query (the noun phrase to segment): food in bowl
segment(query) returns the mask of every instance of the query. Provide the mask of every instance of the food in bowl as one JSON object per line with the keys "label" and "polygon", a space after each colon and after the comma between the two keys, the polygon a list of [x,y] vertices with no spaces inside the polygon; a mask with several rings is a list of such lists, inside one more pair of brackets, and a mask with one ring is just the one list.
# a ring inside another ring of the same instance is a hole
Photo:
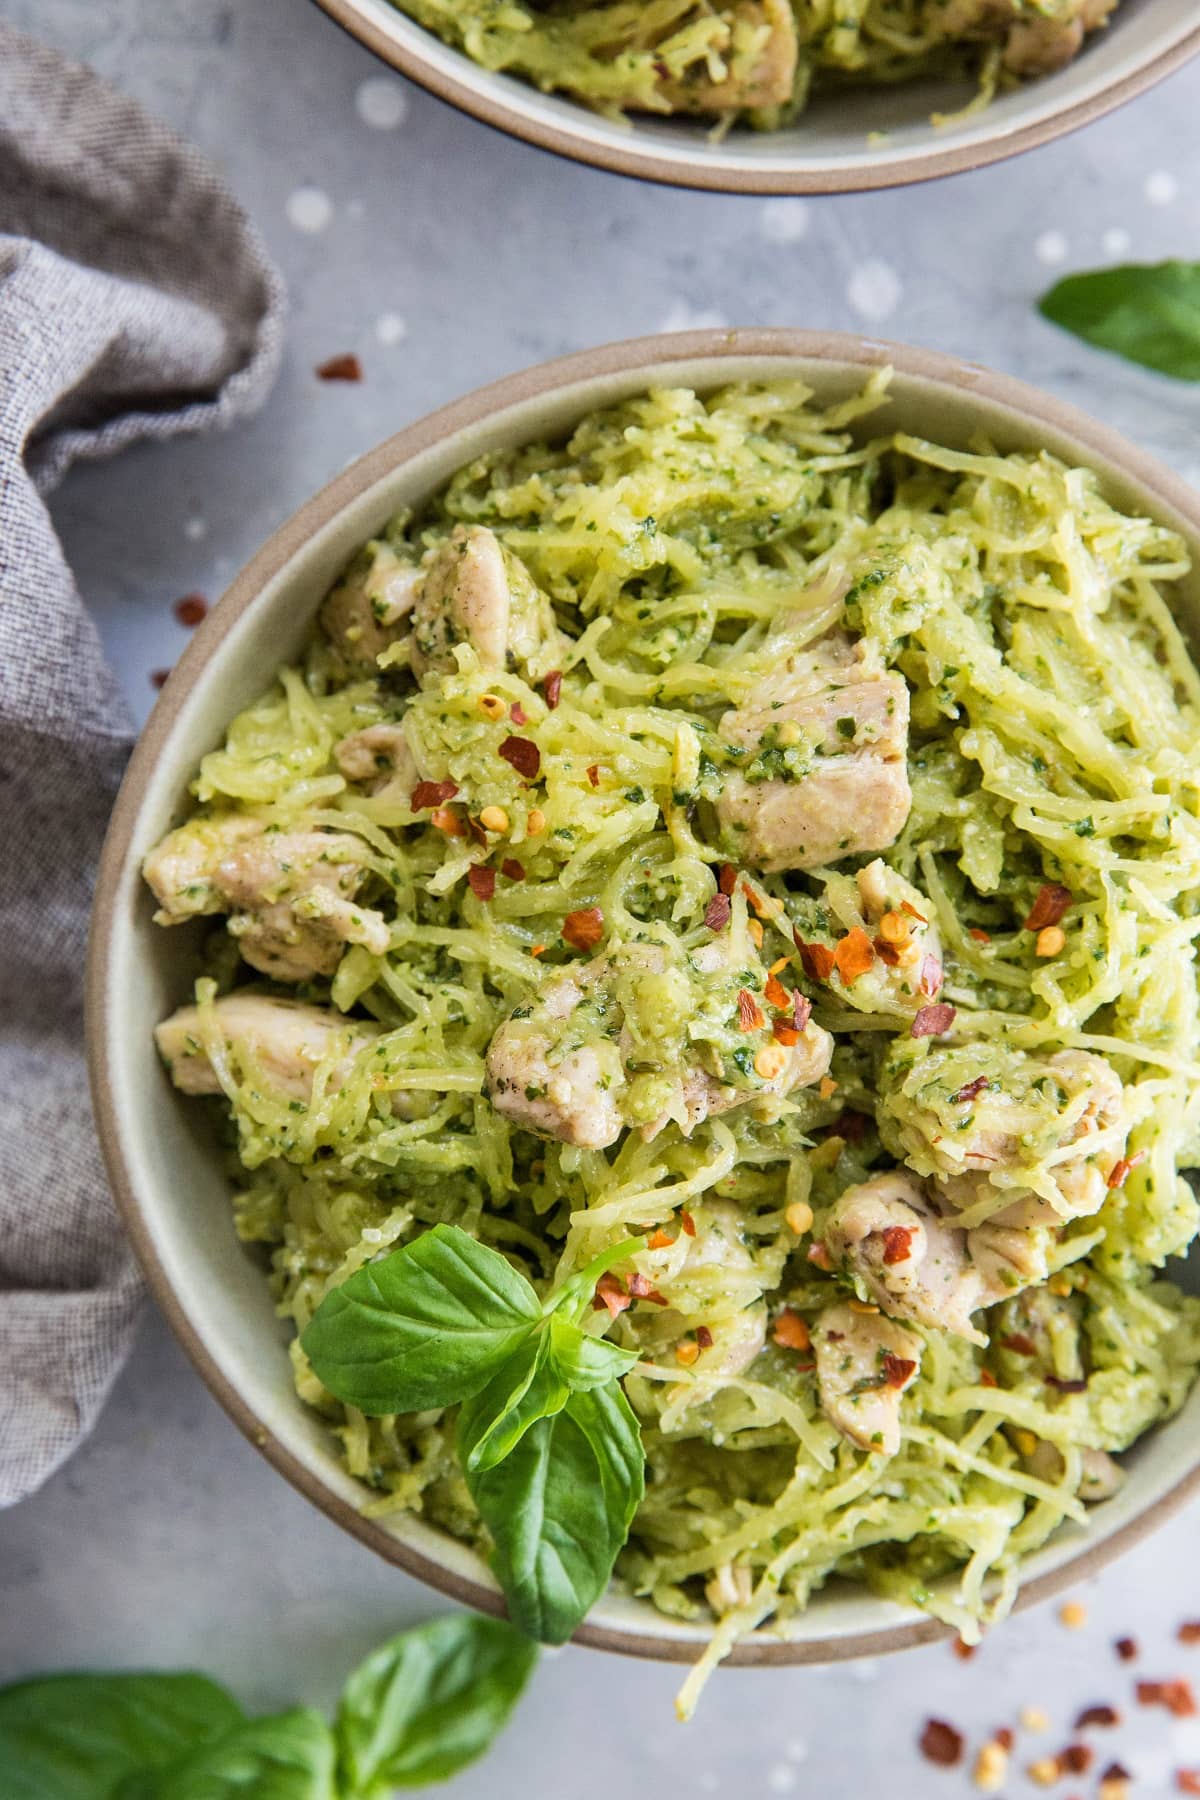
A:
{"label": "food in bowl", "polygon": [[1200,1307],[1157,1272],[1194,1239],[1200,1215],[1182,1170],[1200,1161],[1197,1094],[1200,678],[1170,612],[1188,557],[1170,529],[1113,508],[1094,475],[1044,454],[956,450],[871,426],[887,373],[849,400],[822,408],[798,380],[650,393],[584,417],[567,441],[483,454],[366,546],[326,597],[307,648],[199,765],[193,814],[145,859],[163,925],[212,919],[194,1000],[160,1024],[157,1042],[176,1086],[207,1101],[228,1144],[238,1233],[265,1252],[303,1398],[326,1418],[373,1514],[407,1509],[490,1552],[511,1606],[539,1635],[560,1636],[610,1571],[668,1615],[717,1621],[707,1666],[747,1629],[792,1614],[835,1576],[924,1609],[970,1636],[1012,1602],[1023,1556],[1120,1486],[1120,1456],[1185,1400],[1200,1361]]}
{"label": "food in bowl", "polygon": [[547,91],[560,91],[603,112],[701,115],[770,131],[799,117],[812,93],[925,78],[974,80],[984,101],[1001,88],[1063,68],[1080,52],[1087,37],[1107,23],[1120,0],[853,0],[848,7],[829,0],[644,0],[549,0],[393,0],[409,16],[489,70],[512,73]]}

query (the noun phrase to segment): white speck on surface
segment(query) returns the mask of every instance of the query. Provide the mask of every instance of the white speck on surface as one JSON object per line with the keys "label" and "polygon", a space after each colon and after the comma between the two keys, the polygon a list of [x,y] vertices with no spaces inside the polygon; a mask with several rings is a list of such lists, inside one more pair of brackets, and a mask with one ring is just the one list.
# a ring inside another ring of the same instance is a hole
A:
{"label": "white speck on surface", "polygon": [[762,237],[773,244],[788,244],[797,242],[808,236],[811,220],[811,210],[802,199],[780,198],[766,200],[760,208],[759,224]]}
{"label": "white speck on surface", "polygon": [[883,321],[896,311],[903,294],[903,285],[899,276],[890,264],[878,259],[867,259],[853,271],[847,285],[846,294],[849,304],[862,318],[875,322]]}
{"label": "white speck on surface", "polygon": [[1178,180],[1173,174],[1165,170],[1155,170],[1147,177],[1144,186],[1145,195],[1150,204],[1157,206],[1169,206],[1178,196]]}
{"label": "white speck on surface", "polygon": [[333,205],[328,195],[321,189],[315,186],[301,186],[290,194],[286,203],[287,218],[296,230],[309,234],[319,233],[327,227],[333,217]]}
{"label": "white speck on surface", "polygon": [[880,1663],[878,1658],[862,1658],[855,1661],[852,1665],[852,1672],[855,1679],[862,1683],[873,1682],[879,1678],[880,1670]]}
{"label": "white speck on surface", "polygon": [[382,345],[393,346],[401,342],[407,335],[407,326],[405,320],[396,312],[386,312],[377,319],[375,326],[375,336]]}
{"label": "white speck on surface", "polygon": [[1105,231],[1102,237],[1102,247],[1107,255],[1116,257],[1126,255],[1130,249],[1132,241],[1130,233],[1124,227],[1114,227]]}
{"label": "white speck on surface", "polygon": [[795,1769],[786,1763],[780,1763],[775,1765],[767,1773],[766,1784],[769,1791],[775,1793],[789,1793],[795,1786],[798,1778]]}
{"label": "white speck on surface", "polygon": [[355,93],[355,107],[360,119],[370,127],[381,130],[392,130],[400,126],[407,116],[409,101],[407,90],[399,80],[393,77],[381,75],[367,78],[360,83]]}
{"label": "white speck on surface", "polygon": [[807,1760],[811,1753],[809,1744],[804,1739],[794,1738],[787,1743],[784,1753],[788,1760],[794,1763],[801,1763]]}
{"label": "white speck on surface", "polygon": [[1057,264],[1065,260],[1069,250],[1068,240],[1062,232],[1057,230],[1050,230],[1041,234],[1037,239],[1034,246],[1035,254],[1040,261],[1047,264]]}
{"label": "white speck on surface", "polygon": [[726,325],[727,321],[724,315],[715,310],[695,309],[685,300],[675,300],[657,328],[663,332],[674,332],[707,329],[717,329]]}
{"label": "white speck on surface", "polygon": [[183,528],[185,537],[191,542],[199,542],[206,536],[208,529],[207,521],[201,516],[193,515],[186,520]]}

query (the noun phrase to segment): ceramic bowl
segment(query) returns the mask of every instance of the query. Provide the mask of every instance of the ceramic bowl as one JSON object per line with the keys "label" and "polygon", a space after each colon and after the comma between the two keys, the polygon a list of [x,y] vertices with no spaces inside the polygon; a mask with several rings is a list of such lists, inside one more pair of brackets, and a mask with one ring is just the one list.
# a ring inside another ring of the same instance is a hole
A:
{"label": "ceramic bowl", "polygon": [[981,112],[936,127],[931,116],[965,106],[974,92],[969,84],[922,82],[819,96],[795,125],[771,134],[737,131],[716,142],[704,121],[640,118],[634,125],[605,119],[570,99],[542,93],[524,81],[484,69],[419,26],[387,0],[317,0],[330,16],[383,60],[465,112],[527,142],[611,171],[683,186],[720,191],[794,195],[868,190],[901,185],[984,166],[1074,130],[1132,98],[1200,51],[1200,29],[1194,0],[1123,0],[1111,24],[1065,69],[1007,93]]}
{"label": "ceramic bowl", "polygon": [[[298,651],[326,588],[354,551],[403,505],[418,505],[462,465],[485,449],[567,432],[582,413],[660,382],[710,387],[733,379],[802,376],[825,403],[856,390],[871,369],[890,363],[896,370],[886,411],[871,421],[961,447],[982,431],[1002,450],[1042,448],[1097,469],[1114,501],[1170,522],[1191,544],[1198,572],[1180,598],[1194,642],[1200,642],[1200,498],[1157,463],[1097,423],[1025,385],[934,353],[850,337],[752,330],[700,332],[624,343],[550,363],[483,389],[404,430],[352,465],[278,530],[209,615],[172,673],[133,756],[113,817],[99,876],[89,974],[89,1054],[98,1127],[113,1188],[155,1295],[201,1374],[237,1424],[288,1479],[339,1524],[384,1557],[456,1598],[498,1612],[499,1592],[472,1551],[413,1517],[365,1520],[360,1509],[368,1493],[338,1464],[331,1435],[294,1393],[284,1327],[274,1313],[262,1272],[233,1234],[227,1178],[202,1113],[177,1095],[156,1057],[151,1028],[191,994],[193,945],[185,928],[167,932],[153,926],[151,897],[138,875],[141,857],[187,810],[187,785],[202,755],[222,739],[227,722],[268,684],[278,664]],[[1121,1492],[1027,1560],[1022,1603],[1046,1596],[1102,1565],[1160,1521],[1200,1483],[1200,1394],[1198,1389],[1180,1416],[1149,1435],[1128,1458],[1129,1477]],[[847,1584],[831,1584],[783,1636],[761,1633],[736,1649],[734,1662],[814,1662],[893,1650],[944,1635],[941,1626]],[[666,1620],[646,1603],[614,1592],[598,1604],[577,1635],[583,1643],[664,1660],[693,1660],[708,1635],[702,1625]]]}

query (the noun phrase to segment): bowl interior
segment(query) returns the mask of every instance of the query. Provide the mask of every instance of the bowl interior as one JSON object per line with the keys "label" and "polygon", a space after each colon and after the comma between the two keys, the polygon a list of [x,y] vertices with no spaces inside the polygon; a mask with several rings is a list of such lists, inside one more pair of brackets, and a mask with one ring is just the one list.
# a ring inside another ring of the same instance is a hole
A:
{"label": "bowl interior", "polygon": [[[293,1392],[284,1326],[274,1315],[262,1272],[233,1235],[226,1174],[201,1112],[174,1093],[155,1055],[151,1027],[190,995],[195,949],[188,930],[164,931],[151,923],[152,904],[137,872],[142,855],[187,812],[187,786],[201,755],[221,740],[228,720],[269,684],[278,665],[298,650],[326,588],[349,556],[401,505],[418,504],[481,449],[565,432],[584,411],[659,381],[709,388],[725,380],[803,375],[822,400],[836,400],[859,387],[868,368],[891,360],[897,368],[887,409],[871,422],[964,446],[982,431],[1002,450],[1042,446],[1099,470],[1114,501],[1164,517],[1186,533],[1200,566],[1200,500],[1119,440],[1019,385],[934,355],[845,339],[819,340],[791,333],[704,334],[612,348],[512,380],[434,417],[364,458],[280,531],[211,614],[168,684],[134,757],[106,848],[94,926],[89,1035],[98,1120],[110,1174],[157,1295],[201,1371],[245,1431],[315,1502],[381,1553],[476,1606],[498,1607],[496,1590],[474,1555],[450,1537],[407,1516],[365,1522],[359,1509],[367,1493],[340,1467],[325,1429]],[[1025,1594],[1034,1597],[1115,1551],[1194,1472],[1200,1423],[1200,1389],[1180,1417],[1148,1437],[1129,1460],[1130,1477],[1119,1495],[1093,1513],[1089,1529],[1067,1528],[1026,1564]],[[768,1636],[742,1646],[738,1660],[817,1660],[894,1648],[940,1633],[938,1626],[850,1587],[834,1585],[820,1594],[783,1643]],[[597,1607],[582,1634],[586,1641],[660,1657],[694,1657],[707,1634],[701,1627],[666,1620],[642,1602],[613,1594]],[[1200,569],[1181,595],[1193,641],[1200,641]]]}
{"label": "bowl interior", "polygon": [[934,126],[933,114],[952,114],[973,99],[972,85],[925,81],[818,95],[796,124],[773,133],[737,131],[717,143],[704,124],[688,120],[639,118],[633,126],[606,120],[567,98],[545,94],[516,78],[482,69],[383,0],[320,0],[320,4],[371,48],[444,97],[499,126],[569,155],[627,172],[690,185],[799,192],[867,188],[973,167],[1070,128],[1138,89],[1164,61],[1200,48],[1194,0],[1123,0],[1109,28],[1089,39],[1086,50],[1064,69],[999,97],[984,110]]}

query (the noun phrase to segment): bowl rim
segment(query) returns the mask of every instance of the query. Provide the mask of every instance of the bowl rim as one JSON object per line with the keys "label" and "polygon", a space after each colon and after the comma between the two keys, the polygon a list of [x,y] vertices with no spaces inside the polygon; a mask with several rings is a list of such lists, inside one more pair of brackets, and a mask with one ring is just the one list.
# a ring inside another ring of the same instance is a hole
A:
{"label": "bowl rim", "polygon": [[[874,191],[919,183],[990,166],[1074,132],[1126,104],[1200,54],[1200,22],[1160,50],[1135,60],[1127,71],[1094,92],[1043,117],[1028,120],[985,139],[976,139],[844,168],[814,168],[796,164],[751,168],[724,165],[717,159],[694,166],[657,151],[630,131],[627,143],[615,140],[595,141],[569,121],[558,124],[532,114],[518,98],[509,99],[482,84],[490,73],[458,51],[455,59],[466,65],[463,75],[444,67],[415,40],[409,43],[390,35],[364,10],[360,0],[314,0],[317,5],[350,36],[383,61],[459,111],[507,135],[579,163],[668,186],[747,195],[812,195]],[[432,35],[406,17],[416,34]],[[580,105],[582,118],[594,117]]]}
{"label": "bowl rim", "polygon": [[[1160,462],[1107,426],[1021,380],[936,351],[852,335],[771,328],[697,330],[621,341],[538,364],[481,387],[419,419],[365,453],[299,507],[242,569],[190,640],[137,740],[112,814],[98,869],[86,970],[85,1034],[91,1096],[103,1161],[123,1224],[154,1297],[198,1374],[233,1422],[289,1483],[365,1546],[452,1599],[499,1616],[505,1611],[497,1589],[456,1572],[355,1510],[275,1434],[228,1378],[175,1291],[126,1160],[108,1040],[115,1023],[109,1003],[110,968],[119,915],[114,900],[129,858],[149,778],[191,692],[227,633],[306,544],[376,483],[455,434],[525,404],[608,378],[620,379],[677,365],[711,361],[715,381],[726,359],[778,358],[862,369],[864,375],[883,366],[956,396],[971,395],[1020,416],[1034,443],[1043,426],[1128,479],[1200,543],[1200,495]],[[926,1616],[863,1630],[799,1640],[763,1634],[741,1642],[726,1660],[733,1665],[796,1665],[886,1654],[955,1635],[952,1628]],[[1083,1543],[1059,1564],[1021,1584],[1016,1610],[1038,1603],[1098,1571],[1167,1520],[1200,1489],[1200,1443],[1193,1464],[1176,1483],[1101,1541]],[[654,1661],[693,1662],[702,1652],[702,1643],[586,1620],[573,1635],[576,1643]]]}

